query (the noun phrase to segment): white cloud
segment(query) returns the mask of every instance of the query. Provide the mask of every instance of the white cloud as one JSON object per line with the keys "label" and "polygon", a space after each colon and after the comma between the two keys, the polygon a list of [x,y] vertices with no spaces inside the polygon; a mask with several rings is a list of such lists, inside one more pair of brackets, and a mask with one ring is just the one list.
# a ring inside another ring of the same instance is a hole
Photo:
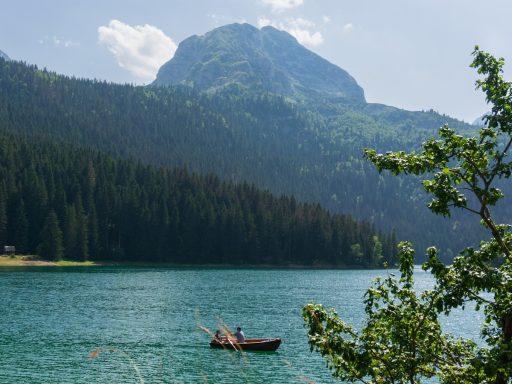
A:
{"label": "white cloud", "polygon": [[76,47],[80,45],[79,43],[74,41],[70,39],[61,38],[56,36],[48,37],[50,36],[44,36],[43,38],[38,40],[39,44],[52,44],[57,47],[61,47],[68,48]]}
{"label": "white cloud", "polygon": [[98,38],[100,43],[107,47],[110,52],[114,54],[120,67],[124,68],[142,81],[150,81],[154,79],[159,68],[173,56],[177,48],[173,40],[156,27],[147,24],[142,26],[131,26],[120,21],[116,20],[111,20],[107,26],[100,26],[98,29]]}
{"label": "white cloud", "polygon": [[304,19],[299,17],[299,18],[292,19],[288,19],[289,24],[297,27],[304,28],[310,28],[315,26],[315,23],[309,20]]}
{"label": "white cloud", "polygon": [[261,28],[265,26],[273,25],[271,20],[265,17],[259,17],[257,21],[258,27]]}
{"label": "white cloud", "polygon": [[301,18],[288,18],[283,21],[274,21],[264,17],[260,17],[258,20],[258,25],[260,28],[269,25],[285,31],[289,33],[297,39],[299,43],[306,45],[315,46],[323,43],[324,42],[322,34],[317,31],[314,32],[309,29],[315,27],[315,22]]}
{"label": "white cloud", "polygon": [[348,31],[346,32],[353,30],[354,28],[353,24],[352,23],[348,23],[343,26],[344,31]]}
{"label": "white cloud", "polygon": [[218,27],[226,24],[235,23],[247,23],[247,19],[235,19],[231,17],[223,15],[215,14],[206,14],[206,16],[210,18],[213,22],[215,27]]}
{"label": "white cloud", "polygon": [[262,3],[271,7],[273,12],[281,12],[285,10],[294,8],[299,6],[303,4],[303,0],[261,0]]}
{"label": "white cloud", "polygon": [[326,24],[331,22],[331,18],[328,16],[324,15],[322,18],[323,22]]}

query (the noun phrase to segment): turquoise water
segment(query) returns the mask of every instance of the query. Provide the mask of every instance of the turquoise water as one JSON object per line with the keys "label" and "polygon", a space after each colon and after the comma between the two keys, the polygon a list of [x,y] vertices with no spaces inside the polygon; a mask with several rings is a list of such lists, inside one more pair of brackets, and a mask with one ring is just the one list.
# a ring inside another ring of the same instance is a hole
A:
{"label": "turquoise water", "polygon": [[[0,383],[309,383],[335,383],[320,356],[310,352],[301,314],[302,306],[312,301],[335,307],[344,319],[355,324],[361,324],[363,313],[362,297],[371,280],[387,271],[292,270],[178,269],[144,268],[113,268],[99,267],[82,269],[18,269],[0,269]],[[238,325],[242,326],[247,337],[281,337],[284,341],[276,353],[243,353],[213,349],[208,346],[210,337],[198,327],[218,328],[220,318],[232,329]],[[459,313],[446,322],[446,326],[465,336],[477,337],[480,314],[469,314]],[[431,276],[419,271],[416,278],[420,290],[431,285]],[[91,351],[99,351],[95,358],[90,358]]]}

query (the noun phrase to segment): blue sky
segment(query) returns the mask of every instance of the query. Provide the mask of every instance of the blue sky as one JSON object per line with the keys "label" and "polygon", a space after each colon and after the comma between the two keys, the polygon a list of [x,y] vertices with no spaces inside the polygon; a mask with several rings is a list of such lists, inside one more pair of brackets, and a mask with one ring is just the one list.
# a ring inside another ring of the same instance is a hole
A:
{"label": "blue sky", "polygon": [[470,68],[471,52],[475,44],[488,51],[507,60],[506,79],[512,79],[512,0],[387,0],[179,0],[17,0],[1,2],[2,16],[0,24],[0,49],[13,58],[76,77],[96,78],[116,82],[143,84],[150,82],[161,64],[171,58],[179,42],[193,34],[203,34],[216,27],[233,22],[247,22],[256,26],[271,25],[289,32],[308,48],[348,71],[364,89],[367,100],[411,110],[433,109],[467,121],[472,121],[488,109],[482,93],[474,90],[475,72]]}

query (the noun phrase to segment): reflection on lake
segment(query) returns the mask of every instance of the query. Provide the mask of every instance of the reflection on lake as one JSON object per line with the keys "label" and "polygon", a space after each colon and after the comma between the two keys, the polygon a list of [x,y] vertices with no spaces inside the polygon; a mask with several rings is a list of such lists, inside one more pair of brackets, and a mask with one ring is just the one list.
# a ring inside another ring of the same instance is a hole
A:
{"label": "reflection on lake", "polygon": [[[303,305],[312,301],[335,307],[340,315],[350,323],[360,325],[363,318],[362,296],[372,279],[388,272],[379,270],[277,270],[122,268],[99,267],[83,269],[19,269],[0,269],[1,300],[0,305],[0,383],[139,383],[142,379],[147,383],[335,383],[320,355],[310,353],[301,313]],[[216,330],[220,318],[232,329],[241,325],[247,337],[282,337],[283,343],[276,353],[244,353],[211,349],[208,336],[198,326]],[[456,330],[459,335],[477,337],[482,314],[471,313],[471,321],[465,321],[469,315],[459,312],[445,323],[447,328]],[[419,270],[415,276],[419,289],[424,289],[432,284],[431,276]]]}

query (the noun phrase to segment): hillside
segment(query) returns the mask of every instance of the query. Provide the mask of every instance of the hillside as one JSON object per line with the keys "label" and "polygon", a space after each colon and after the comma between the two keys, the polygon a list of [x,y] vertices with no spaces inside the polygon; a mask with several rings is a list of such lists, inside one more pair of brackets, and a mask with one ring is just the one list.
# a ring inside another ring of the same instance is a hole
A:
{"label": "hillside", "polygon": [[223,182],[211,175],[201,177],[181,169],[165,169],[143,165],[136,162],[117,159],[89,150],[0,134],[0,173],[3,181],[0,185],[0,244],[16,244],[17,251],[53,257],[60,248],[66,258],[75,260],[100,259],[193,264],[350,265],[369,266],[381,263],[385,259],[392,262],[394,255],[391,236],[384,236],[375,232],[369,223],[357,222],[345,215],[331,215],[319,206],[299,203],[292,198],[277,198],[248,184],[235,185]]}
{"label": "hillside", "polygon": [[368,146],[386,149],[413,147],[434,134],[439,126],[446,122],[456,126],[462,124],[433,112],[409,112],[390,107],[368,104],[341,109],[337,113],[325,114],[290,103],[281,96],[238,89],[214,95],[205,94],[188,87],[157,87],[147,88],[70,78],[16,62],[0,60],[0,131],[46,138],[95,149],[118,156],[156,165],[185,166],[191,171],[203,174],[214,173],[224,180],[249,182],[278,194],[294,195],[298,201],[319,202],[330,210],[370,220],[386,233],[395,228],[401,239],[411,239],[421,248],[434,242],[445,249],[455,250],[480,236],[478,227],[467,228],[463,219],[455,218],[452,222],[431,216],[423,206],[426,202],[418,182],[408,179],[395,179],[378,173],[362,156],[362,148]]}
{"label": "hillside", "polygon": [[[365,147],[372,147],[380,151],[416,148],[426,139],[436,134],[440,126],[447,124],[465,134],[476,132],[474,127],[431,110],[419,112],[407,111],[380,104],[367,103],[364,98],[364,91],[350,74],[300,45],[293,36],[272,27],[256,28],[248,24],[231,24],[214,29],[202,36],[192,36],[181,43],[173,58],[162,66],[153,85],[186,85],[209,94],[236,100],[239,96],[264,92],[283,97],[309,121],[308,129],[313,131],[320,156],[314,165],[315,171],[303,166],[302,171],[324,174],[328,193],[316,191],[314,198],[331,209],[350,212],[361,217],[370,217],[379,227],[396,226],[403,237],[411,239],[422,249],[432,242],[444,248],[447,256],[464,244],[480,237],[483,232],[477,228],[464,228],[464,217],[455,216],[451,223],[439,218],[426,217],[422,205],[427,203],[417,180],[407,180],[398,189],[385,177],[377,182],[365,164],[358,165],[360,156]],[[347,177],[350,183],[341,185],[334,179]],[[399,206],[396,199],[405,201],[405,206]],[[354,170],[361,167],[360,171],[354,177]],[[459,230],[472,234],[455,233]],[[340,197],[347,204],[339,203]],[[394,207],[387,211],[386,205]]]}

